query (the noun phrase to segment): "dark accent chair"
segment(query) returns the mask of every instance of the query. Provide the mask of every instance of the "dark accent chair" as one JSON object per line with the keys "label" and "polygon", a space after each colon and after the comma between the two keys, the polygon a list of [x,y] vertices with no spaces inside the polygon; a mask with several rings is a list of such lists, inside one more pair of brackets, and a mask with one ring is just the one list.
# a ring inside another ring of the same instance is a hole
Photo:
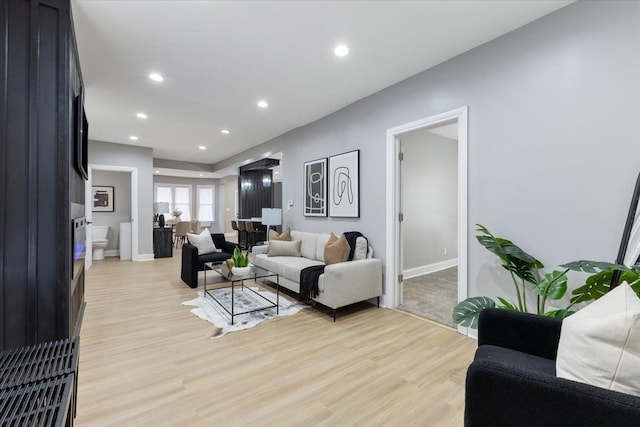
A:
{"label": "dark accent chair", "polygon": [[204,263],[209,262],[216,262],[220,263],[232,257],[233,251],[238,246],[234,243],[225,241],[225,235],[221,233],[211,234],[214,243],[216,247],[221,249],[223,252],[215,252],[198,256],[198,249],[187,241],[182,246],[182,255],[181,278],[186,284],[192,288],[197,288],[198,284],[198,272],[204,270]]}
{"label": "dark accent chair", "polygon": [[473,362],[467,370],[464,419],[466,427],[559,426],[568,427],[611,426],[640,426],[640,397],[625,394],[569,380],[556,377],[555,363],[562,322],[552,318],[500,309],[485,309],[480,315],[478,331],[478,348]]}

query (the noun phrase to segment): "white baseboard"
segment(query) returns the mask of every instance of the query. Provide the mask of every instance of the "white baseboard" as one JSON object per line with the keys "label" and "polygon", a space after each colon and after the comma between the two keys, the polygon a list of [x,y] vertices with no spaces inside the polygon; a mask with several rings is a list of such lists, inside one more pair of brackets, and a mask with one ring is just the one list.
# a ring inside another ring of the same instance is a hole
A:
{"label": "white baseboard", "polygon": [[136,261],[152,261],[155,259],[153,253],[149,254],[138,254]]}
{"label": "white baseboard", "polygon": [[427,265],[421,266],[415,268],[407,269],[403,271],[403,279],[408,279],[419,276],[432,273],[450,268],[458,265],[458,258],[447,260]]}
{"label": "white baseboard", "polygon": [[105,250],[104,252],[104,256],[107,257],[119,257],[119,250]]}

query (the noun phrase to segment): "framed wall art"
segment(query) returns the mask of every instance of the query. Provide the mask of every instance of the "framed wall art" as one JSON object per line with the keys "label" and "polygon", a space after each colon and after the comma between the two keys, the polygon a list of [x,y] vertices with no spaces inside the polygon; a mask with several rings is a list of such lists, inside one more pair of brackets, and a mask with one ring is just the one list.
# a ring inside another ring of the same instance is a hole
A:
{"label": "framed wall art", "polygon": [[327,167],[327,158],[316,160],[304,163],[304,216],[327,216],[327,181],[326,177]]}
{"label": "framed wall art", "polygon": [[93,203],[92,212],[114,212],[114,186],[92,186],[92,195]]}
{"label": "framed wall art", "polygon": [[331,217],[359,217],[359,150],[353,151],[329,157],[329,204]]}

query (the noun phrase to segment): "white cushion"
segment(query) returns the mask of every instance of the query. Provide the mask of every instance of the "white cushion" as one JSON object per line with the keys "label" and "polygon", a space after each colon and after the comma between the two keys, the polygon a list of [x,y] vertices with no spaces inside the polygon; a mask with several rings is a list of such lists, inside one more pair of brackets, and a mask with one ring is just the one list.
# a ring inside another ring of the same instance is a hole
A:
{"label": "white cushion", "polygon": [[277,274],[283,275],[283,267],[290,263],[294,263],[300,260],[300,257],[291,257],[285,256],[273,257],[269,257],[265,254],[261,254],[254,257],[254,265],[260,267]]}
{"label": "white cushion", "polygon": [[300,281],[300,274],[301,270],[307,267],[318,265],[322,265],[323,263],[319,261],[315,260],[311,260],[306,258],[298,258],[296,262],[286,264],[282,266],[282,276],[292,281],[299,283]]}
{"label": "white cushion", "polygon": [[329,239],[330,238],[330,234],[323,233],[318,235],[316,245],[316,254],[314,258],[314,259],[319,261],[324,262],[324,252],[325,246]]}
{"label": "white cushion", "polygon": [[301,240],[301,252],[303,257],[310,259],[316,259],[316,250],[318,235],[317,233],[302,232],[294,230],[291,232],[292,240]]}
{"label": "white cushion", "polygon": [[213,241],[210,233],[208,228],[206,228],[199,234],[187,233],[188,242],[198,249],[198,255],[208,254],[214,252],[220,252],[221,250],[216,247]]}
{"label": "white cushion", "polygon": [[360,236],[361,237],[357,237],[356,241],[354,254],[353,256],[353,260],[362,260],[367,258],[368,245],[367,244],[367,239],[364,238]]}
{"label": "white cushion", "polygon": [[627,283],[623,283],[615,289],[563,321],[556,362],[556,371],[558,377],[576,381],[628,394],[640,396],[640,321],[640,300]]}

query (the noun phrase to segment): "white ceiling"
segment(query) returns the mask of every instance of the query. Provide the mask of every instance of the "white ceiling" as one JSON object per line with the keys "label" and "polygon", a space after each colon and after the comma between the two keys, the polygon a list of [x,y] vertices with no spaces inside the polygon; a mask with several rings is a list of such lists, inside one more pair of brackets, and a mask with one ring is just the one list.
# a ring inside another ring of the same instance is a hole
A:
{"label": "white ceiling", "polygon": [[[360,99],[508,32],[570,3],[566,1],[213,1],[157,1],[73,0],[73,15],[86,94],[86,105],[91,139],[153,148],[154,157],[202,163],[215,163],[295,128],[316,120]],[[345,58],[334,57],[333,48],[339,43],[346,43],[352,52]],[[166,80],[156,84],[146,77],[151,72],[161,73]],[[258,109],[256,102],[264,97],[269,103],[269,109]],[[139,120],[134,114],[141,111],[150,117],[146,120]],[[230,136],[219,133],[224,128],[232,130]],[[130,142],[129,135],[137,135],[140,141]],[[198,150],[199,145],[207,146],[207,151]]]}

